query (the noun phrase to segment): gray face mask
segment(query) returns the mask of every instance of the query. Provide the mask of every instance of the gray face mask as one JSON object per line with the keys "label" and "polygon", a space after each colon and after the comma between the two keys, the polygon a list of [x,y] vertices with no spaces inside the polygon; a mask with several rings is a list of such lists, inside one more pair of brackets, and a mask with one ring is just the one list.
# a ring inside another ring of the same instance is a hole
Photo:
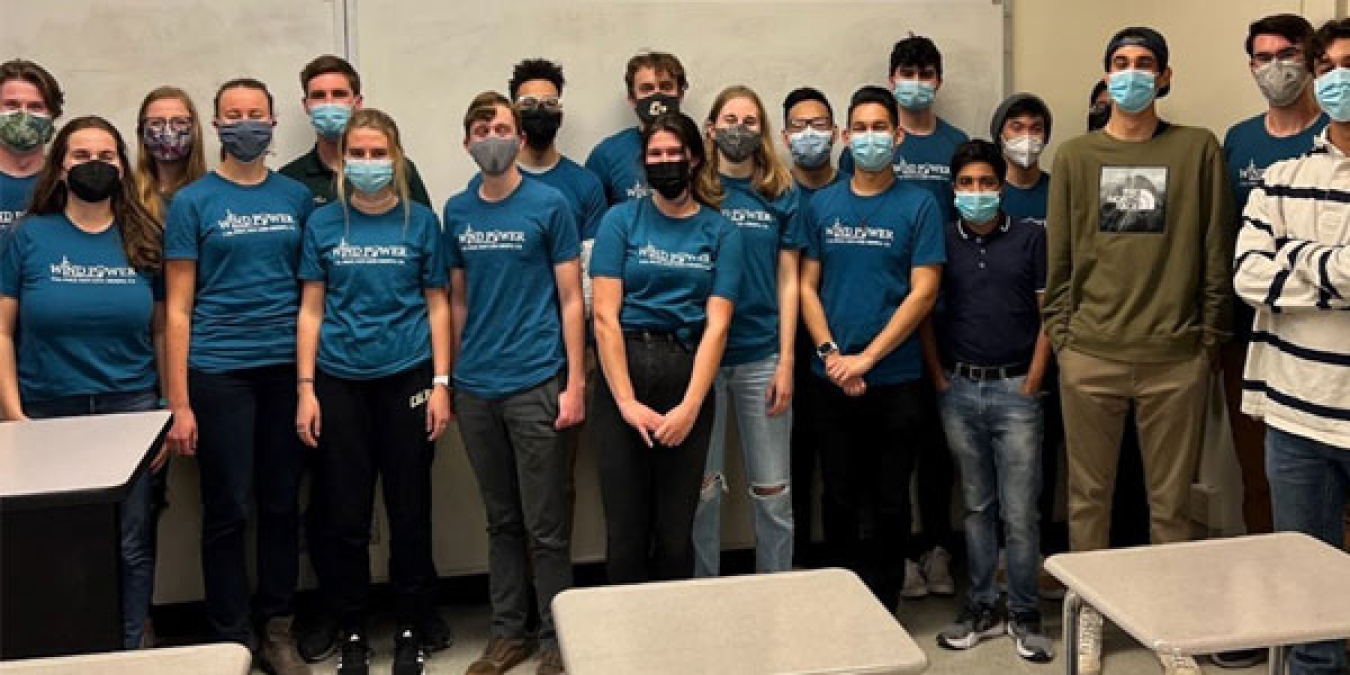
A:
{"label": "gray face mask", "polygon": [[714,140],[717,146],[726,158],[733,162],[741,162],[751,157],[762,141],[760,134],[750,129],[745,124],[738,124],[714,130]]}
{"label": "gray face mask", "polygon": [[508,137],[490,136],[471,143],[468,149],[472,157],[485,175],[496,176],[506,172],[515,161],[520,145],[518,137]]}
{"label": "gray face mask", "polygon": [[1254,78],[1264,97],[1275,107],[1284,107],[1294,102],[1301,95],[1310,79],[1310,75],[1303,63],[1291,60],[1273,60],[1268,63],[1260,66],[1253,71]]}

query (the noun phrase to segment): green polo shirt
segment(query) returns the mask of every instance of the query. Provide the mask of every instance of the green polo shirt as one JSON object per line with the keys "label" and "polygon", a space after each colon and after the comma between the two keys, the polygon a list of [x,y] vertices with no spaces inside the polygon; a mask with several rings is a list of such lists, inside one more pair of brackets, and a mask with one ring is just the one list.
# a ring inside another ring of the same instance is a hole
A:
{"label": "green polo shirt", "polygon": [[[336,199],[336,191],[334,181],[334,173],[322,162],[316,144],[309,152],[297,158],[280,169],[281,174],[304,184],[312,193],[315,207],[321,206]],[[411,199],[429,207],[431,206],[429,197],[415,164],[407,158],[408,185]]]}

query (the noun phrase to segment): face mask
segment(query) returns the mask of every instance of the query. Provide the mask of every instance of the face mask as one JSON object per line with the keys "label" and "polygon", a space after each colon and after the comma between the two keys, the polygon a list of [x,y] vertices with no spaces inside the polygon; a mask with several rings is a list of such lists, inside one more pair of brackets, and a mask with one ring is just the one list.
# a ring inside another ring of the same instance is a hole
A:
{"label": "face mask", "polygon": [[553,142],[560,128],[562,113],[558,111],[551,111],[540,109],[521,111],[522,127],[526,135],[526,144],[533,149],[541,151],[547,149]]}
{"label": "face mask", "polygon": [[978,224],[987,223],[997,215],[1000,204],[1000,196],[998,192],[974,192],[956,191],[954,203],[963,219],[968,222]]}
{"label": "face mask", "polygon": [[261,157],[271,143],[273,131],[272,122],[257,120],[243,120],[218,127],[218,133],[222,146],[226,153],[243,163],[250,163]]}
{"label": "face mask", "polygon": [[805,169],[813,169],[821,167],[829,161],[831,154],[831,133],[817,130],[809,127],[788,137],[790,151],[794,162],[799,166]]}
{"label": "face mask", "polygon": [[665,94],[656,93],[637,100],[635,107],[635,111],[639,119],[644,125],[649,124],[658,117],[664,114],[678,114],[680,109],[680,102],[677,97]]}
{"label": "face mask", "polygon": [[509,137],[489,136],[470,144],[469,152],[484,174],[490,176],[497,176],[506,172],[513,164],[519,149],[519,137]]}
{"label": "face mask", "polygon": [[761,143],[761,135],[741,123],[727,127],[714,129],[714,140],[718,148],[726,158],[732,162],[741,162],[750,158]]}
{"label": "face mask", "polygon": [[910,80],[906,79],[897,81],[894,86],[894,94],[898,104],[902,107],[911,110],[923,110],[928,108],[933,104],[936,94],[936,87],[929,83],[918,80]]}
{"label": "face mask", "polygon": [[1087,123],[1088,131],[1095,131],[1105,127],[1110,118],[1111,109],[1109,104],[1094,104],[1089,110]]}
{"label": "face mask", "polygon": [[389,159],[381,159],[365,160],[347,159],[344,163],[344,175],[356,190],[363,193],[370,194],[379,192],[392,182],[394,174],[393,160]]}
{"label": "face mask", "polygon": [[66,178],[67,187],[80,199],[86,202],[102,202],[117,193],[121,185],[121,178],[116,166],[105,161],[92,160],[75,165],[68,170]]}
{"label": "face mask", "polygon": [[1003,141],[1004,155],[1015,164],[1023,168],[1030,168],[1036,164],[1044,148],[1044,143],[1042,139],[1031,135],[1022,135]]}
{"label": "face mask", "polygon": [[310,119],[317,133],[323,138],[331,141],[340,138],[352,114],[352,108],[347,105],[335,103],[313,105],[310,110]]}
{"label": "face mask", "polygon": [[166,127],[157,131],[147,127],[143,130],[142,139],[150,155],[155,159],[161,161],[174,161],[182,159],[190,154],[192,147],[192,140],[191,131],[187,129],[176,130]]}
{"label": "face mask", "polygon": [[1336,68],[1320,76],[1314,81],[1315,95],[1319,106],[1334,120],[1338,122],[1345,122],[1350,121],[1350,68]]}
{"label": "face mask", "polygon": [[53,123],[50,116],[31,113],[23,110],[15,110],[0,114],[0,143],[18,153],[26,153],[48,142],[53,134]]}
{"label": "face mask", "polygon": [[690,181],[690,164],[688,160],[680,160],[644,164],[648,184],[666,199],[675,199],[688,190]]}
{"label": "face mask", "polygon": [[1285,107],[1294,102],[1303,91],[1309,78],[1309,74],[1304,65],[1297,61],[1286,61],[1274,60],[1255,69],[1253,74],[1259,89],[1273,107]]}
{"label": "face mask", "polygon": [[1155,99],[1155,89],[1156,75],[1149,71],[1135,70],[1131,69],[1114,72],[1110,74],[1108,80],[1108,90],[1113,101],[1124,111],[1132,114],[1142,112]]}
{"label": "face mask", "polygon": [[889,167],[893,159],[894,138],[893,134],[885,132],[865,132],[850,134],[850,150],[857,167],[865,171],[879,171]]}

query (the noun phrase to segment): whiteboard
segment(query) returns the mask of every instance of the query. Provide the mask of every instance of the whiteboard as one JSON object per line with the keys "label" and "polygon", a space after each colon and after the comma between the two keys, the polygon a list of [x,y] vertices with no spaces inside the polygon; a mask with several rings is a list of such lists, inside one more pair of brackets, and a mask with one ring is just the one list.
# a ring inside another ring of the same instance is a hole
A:
{"label": "whiteboard", "polygon": [[462,115],[475,94],[491,88],[505,94],[513,65],[527,57],[545,57],[562,64],[567,81],[563,95],[566,116],[558,140],[560,150],[580,163],[600,139],[636,121],[625,99],[624,70],[629,57],[642,50],[669,51],[681,59],[691,81],[683,110],[701,123],[718,92],[727,85],[747,84],[762,97],[776,132],[781,129],[782,98],[797,86],[812,85],[827,93],[841,125],[849,97],[861,84],[886,84],[891,46],[911,31],[933,38],[944,56],[944,79],[936,108],[939,114],[974,137],[987,137],[988,118],[1005,93],[1005,5],[997,0],[954,0],[796,1],[520,0],[470,4],[432,0],[348,0],[353,60],[362,74],[367,106],[385,109],[399,123],[409,155],[416,161],[436,205],[460,190],[477,169],[463,148]]}
{"label": "whiteboard", "polygon": [[203,120],[209,166],[215,166],[219,145],[211,124],[212,100],[219,85],[237,77],[252,77],[266,83],[274,96],[278,124],[269,165],[276,169],[314,144],[314,133],[301,105],[300,69],[310,60],[323,53],[344,53],[345,9],[342,0],[60,0],[55,2],[4,0],[0,16],[0,60],[23,58],[40,64],[57,78],[66,96],[65,112],[58,125],[79,116],[93,114],[105,117],[120,130],[134,154],[136,115],[144,95],[160,85],[175,85],[189,92]]}

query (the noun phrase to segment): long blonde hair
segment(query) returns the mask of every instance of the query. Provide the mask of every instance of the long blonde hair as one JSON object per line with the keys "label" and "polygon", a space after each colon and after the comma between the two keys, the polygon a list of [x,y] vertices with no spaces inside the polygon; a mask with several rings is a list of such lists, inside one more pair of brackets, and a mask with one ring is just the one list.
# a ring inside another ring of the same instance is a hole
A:
{"label": "long blonde hair", "polygon": [[[171,86],[161,86],[147,94],[140,106],[137,117],[137,161],[133,172],[140,200],[150,214],[162,223],[166,216],[160,194],[171,195],[186,185],[202,177],[206,172],[203,138],[200,119],[191,98],[184,90]],[[183,175],[160,191],[157,163],[149,151],[144,140],[144,128],[146,111],[152,102],[175,98],[183,103],[192,119],[191,132],[191,149],[184,159],[185,163]]]}
{"label": "long blonde hair", "polygon": [[[755,106],[760,123],[760,144],[752,156],[754,167],[751,181],[755,191],[767,198],[772,199],[779,197],[793,186],[793,180],[789,171],[778,158],[770,121],[761,100],[754,91],[744,85],[734,85],[724,89],[716,98],[709,112],[707,120],[709,126],[714,125],[722,110],[729,101],[739,98],[749,99]],[[710,132],[705,137],[707,160],[699,171],[696,179],[701,192],[720,202],[725,193],[719,169],[720,154]]]}
{"label": "long blonde hair", "polygon": [[[395,193],[400,200],[403,208],[405,230],[410,217],[411,208],[409,194],[408,170],[398,128],[392,117],[382,111],[371,108],[362,108],[353,112],[343,132],[339,145],[339,152],[344,164],[347,160],[348,138],[354,130],[362,128],[374,129],[384,134],[389,144],[389,151],[393,166],[393,184]],[[350,204],[347,198],[349,182],[345,177],[345,169],[338,171],[334,178],[337,195],[344,210],[344,220],[349,221]]]}

